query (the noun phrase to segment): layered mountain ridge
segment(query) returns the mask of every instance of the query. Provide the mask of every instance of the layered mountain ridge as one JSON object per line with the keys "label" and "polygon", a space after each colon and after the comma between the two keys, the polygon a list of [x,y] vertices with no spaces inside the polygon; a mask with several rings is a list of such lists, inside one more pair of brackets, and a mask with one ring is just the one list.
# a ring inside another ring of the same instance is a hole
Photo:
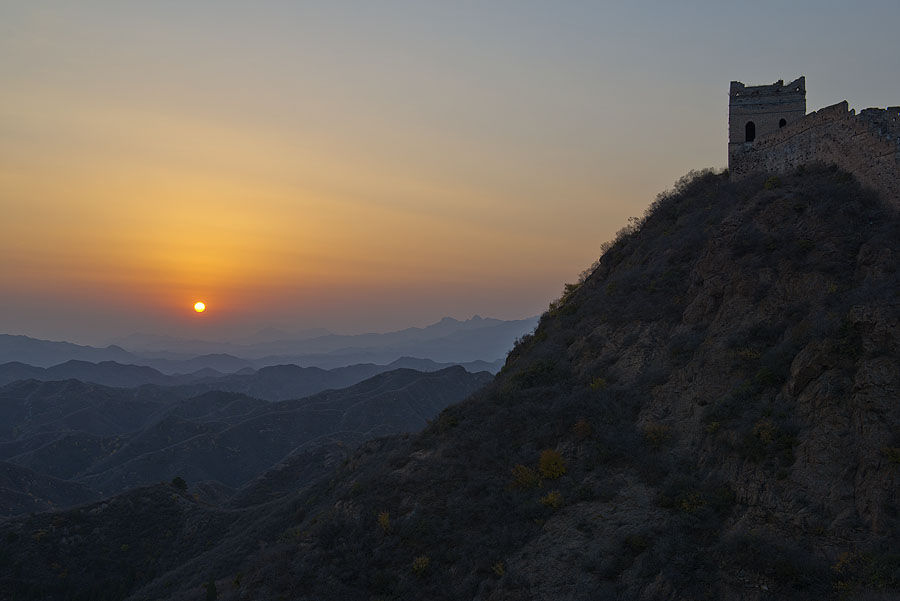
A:
{"label": "layered mountain ridge", "polygon": [[438,363],[431,360],[403,357],[387,364],[354,364],[325,370],[318,367],[302,367],[291,364],[264,367],[255,371],[251,369],[231,374],[224,374],[210,370],[203,370],[190,374],[168,375],[146,366],[121,364],[109,361],[96,363],[74,360],[46,368],[37,367],[16,362],[0,364],[0,387],[19,381],[31,380],[44,381],[76,380],[115,388],[134,388],[147,385],[166,388],[172,396],[185,398],[211,391],[240,392],[257,398],[274,401],[304,397],[327,389],[347,387],[377,374],[398,369],[413,369],[424,372],[436,371],[458,365],[473,373],[481,371],[499,371],[500,365],[480,361],[460,364]]}
{"label": "layered mountain ridge", "polygon": [[120,364],[151,367],[168,375],[187,377],[203,370],[232,374],[240,371],[288,364],[325,369],[330,369],[365,363],[388,364],[407,358],[430,359],[438,363],[483,365],[473,370],[489,369],[507,353],[516,339],[532,331],[538,318],[507,321],[477,316],[462,321],[447,317],[426,327],[413,327],[393,332],[341,335],[312,330],[292,338],[243,342],[238,344],[135,334],[118,340],[122,344],[101,348],[56,341],[41,340],[20,335],[0,334],[0,363],[15,363],[18,371],[24,371],[20,364],[48,368],[73,360],[94,363],[115,362]]}
{"label": "layered mountain ridge", "polygon": [[[270,402],[239,393],[214,390],[192,395],[189,389],[151,386],[123,389],[72,380],[41,382],[33,380],[19,381],[0,388],[0,466],[4,474],[0,481],[0,517],[70,506],[179,476],[192,484],[192,492],[223,499],[292,454],[339,442],[347,450],[372,437],[420,429],[443,408],[465,397],[492,378],[487,372],[473,374],[457,366],[430,372],[400,369],[383,372],[347,387],[283,401]],[[209,481],[197,489],[193,485]]]}

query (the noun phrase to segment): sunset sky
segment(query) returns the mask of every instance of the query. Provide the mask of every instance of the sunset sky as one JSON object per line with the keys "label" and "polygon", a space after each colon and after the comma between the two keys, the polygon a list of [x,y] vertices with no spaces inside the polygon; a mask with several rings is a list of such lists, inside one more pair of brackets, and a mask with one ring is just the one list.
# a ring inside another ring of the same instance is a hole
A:
{"label": "sunset sky", "polygon": [[[727,85],[734,78],[755,85],[806,75],[809,111],[846,99],[856,109],[900,104],[900,3],[896,0],[767,2],[361,2],[53,2],[0,0],[0,332],[97,344],[134,331],[220,339],[270,326],[292,329],[323,327],[342,332],[380,331],[477,314],[513,320],[538,314],[599,255],[600,245],[689,169],[726,166]],[[208,305],[202,316],[192,310],[197,299]]]}

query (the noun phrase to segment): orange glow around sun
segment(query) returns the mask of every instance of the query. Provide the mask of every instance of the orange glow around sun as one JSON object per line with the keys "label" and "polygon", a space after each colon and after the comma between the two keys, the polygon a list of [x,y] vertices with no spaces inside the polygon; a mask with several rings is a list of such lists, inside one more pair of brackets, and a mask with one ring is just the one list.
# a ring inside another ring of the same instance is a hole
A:
{"label": "orange glow around sun", "polygon": [[194,308],[195,312],[200,313],[204,312],[206,308],[206,306],[204,302],[197,301],[194,305],[193,309]]}

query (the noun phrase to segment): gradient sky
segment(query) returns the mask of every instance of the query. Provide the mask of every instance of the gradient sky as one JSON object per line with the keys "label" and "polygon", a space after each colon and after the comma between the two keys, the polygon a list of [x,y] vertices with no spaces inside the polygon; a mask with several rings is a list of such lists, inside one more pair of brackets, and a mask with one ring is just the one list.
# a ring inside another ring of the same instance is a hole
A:
{"label": "gradient sky", "polygon": [[[726,165],[727,84],[734,78],[754,85],[806,75],[809,111],[846,99],[854,109],[900,104],[900,1],[774,2],[377,2],[53,2],[0,0],[0,332],[95,343],[135,331],[213,338],[231,336],[271,325],[285,328],[324,327],[337,331],[385,330],[475,314],[511,319],[538,314],[599,255],[599,246],[687,170]],[[201,317],[190,306],[201,298],[210,309]]]}

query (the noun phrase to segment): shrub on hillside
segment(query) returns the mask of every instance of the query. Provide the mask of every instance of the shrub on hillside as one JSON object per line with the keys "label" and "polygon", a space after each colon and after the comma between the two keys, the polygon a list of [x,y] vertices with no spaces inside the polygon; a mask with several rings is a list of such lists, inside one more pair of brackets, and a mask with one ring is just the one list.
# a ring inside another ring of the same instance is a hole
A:
{"label": "shrub on hillside", "polygon": [[547,449],[541,452],[539,463],[539,470],[541,477],[549,479],[555,479],[560,477],[566,473],[566,466],[561,454],[557,450]]}
{"label": "shrub on hillside", "polygon": [[511,469],[513,478],[512,486],[515,488],[523,489],[525,490],[537,487],[540,483],[540,479],[538,475],[533,469],[521,464],[517,464]]}
{"label": "shrub on hillside", "polygon": [[427,556],[418,556],[413,560],[412,565],[412,570],[416,576],[421,577],[424,575],[430,564],[430,558]]}
{"label": "shrub on hillside", "polygon": [[557,490],[549,492],[544,496],[539,499],[540,503],[545,506],[553,509],[557,509],[562,506],[563,499],[561,493]]}
{"label": "shrub on hillside", "polygon": [[603,377],[593,377],[590,384],[590,390],[595,391],[605,390],[608,385],[607,379]]}
{"label": "shrub on hillside", "polygon": [[644,439],[653,449],[657,450],[661,448],[663,444],[667,442],[671,437],[671,428],[672,427],[660,424],[649,424],[644,429],[643,433]]}
{"label": "shrub on hillside", "polygon": [[882,447],[881,451],[884,457],[891,463],[900,464],[900,447]]}
{"label": "shrub on hillside", "polygon": [[391,526],[390,515],[388,511],[383,511],[378,514],[377,518],[377,522],[379,526],[384,534],[389,534],[392,528]]}
{"label": "shrub on hillside", "polygon": [[548,359],[540,359],[533,362],[515,376],[515,380],[524,388],[551,385],[558,381],[563,375],[558,368],[558,364],[556,360]]}
{"label": "shrub on hillside", "polygon": [[588,439],[592,434],[593,430],[590,424],[586,418],[582,418],[577,421],[573,427],[573,433],[575,436],[576,440],[581,441]]}

